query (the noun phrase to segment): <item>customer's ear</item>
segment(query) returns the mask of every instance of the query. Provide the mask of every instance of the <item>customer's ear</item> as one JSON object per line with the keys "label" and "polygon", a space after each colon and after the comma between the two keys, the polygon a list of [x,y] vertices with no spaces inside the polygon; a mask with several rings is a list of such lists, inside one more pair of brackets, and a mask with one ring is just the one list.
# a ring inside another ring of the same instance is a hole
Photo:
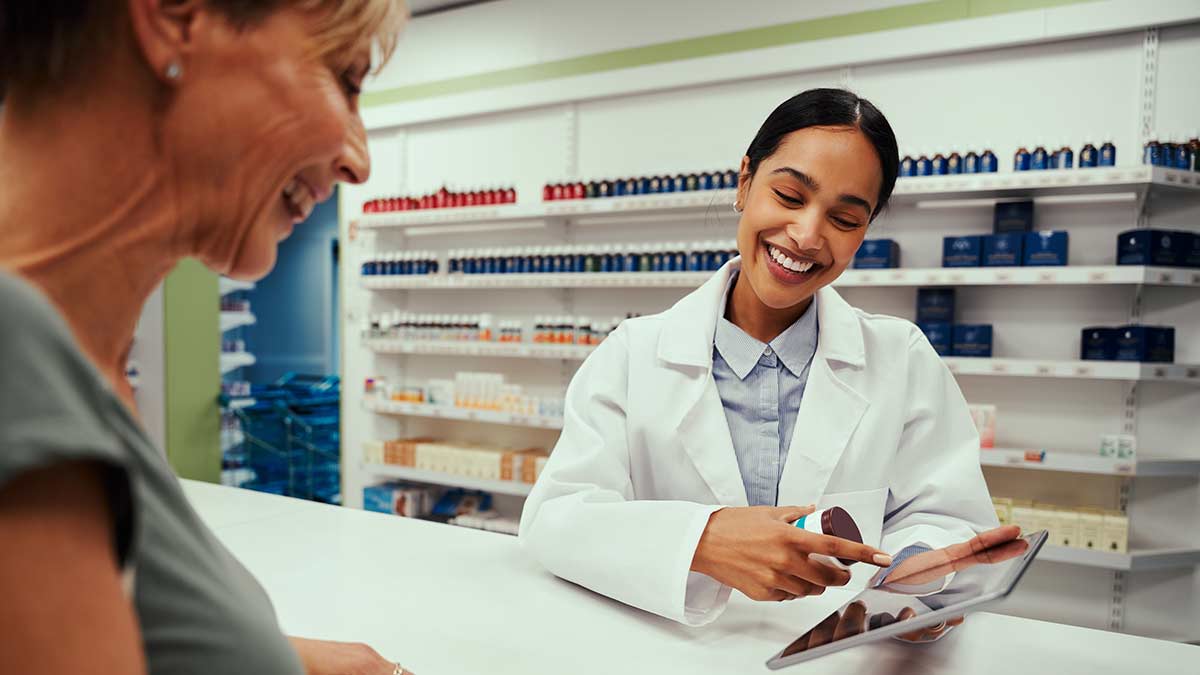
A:
{"label": "customer's ear", "polygon": [[196,50],[198,32],[217,19],[200,0],[128,0],[128,11],[134,40],[149,69],[165,84],[172,86],[181,81]]}

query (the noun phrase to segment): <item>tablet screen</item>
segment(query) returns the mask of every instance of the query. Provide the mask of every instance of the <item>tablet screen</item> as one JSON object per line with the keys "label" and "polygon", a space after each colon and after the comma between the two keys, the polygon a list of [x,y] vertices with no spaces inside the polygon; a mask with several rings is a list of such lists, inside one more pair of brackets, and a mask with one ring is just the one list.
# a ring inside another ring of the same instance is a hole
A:
{"label": "tablet screen", "polygon": [[862,592],[791,643],[775,658],[782,659],[909,622],[913,623],[914,633],[892,630],[887,633],[916,640],[930,621],[920,622],[921,617],[950,606],[970,607],[980,600],[998,597],[1007,593],[1045,539],[1045,532],[1038,532],[1010,541],[1006,546],[954,560],[932,556],[909,564],[910,558],[900,563],[880,583]]}

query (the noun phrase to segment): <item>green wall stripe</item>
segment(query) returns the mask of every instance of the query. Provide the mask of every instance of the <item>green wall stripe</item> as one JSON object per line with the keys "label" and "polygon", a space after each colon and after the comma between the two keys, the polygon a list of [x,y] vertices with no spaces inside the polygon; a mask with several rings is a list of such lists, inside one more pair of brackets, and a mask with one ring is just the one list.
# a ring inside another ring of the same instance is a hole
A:
{"label": "green wall stripe", "polygon": [[913,4],[839,15],[599,53],[555,61],[411,85],[364,94],[361,101],[364,108],[536,82],[552,79],[786,45],[979,17],[1089,2],[1097,0],[932,0]]}
{"label": "green wall stripe", "polygon": [[180,477],[219,483],[221,470],[220,419],[217,398],[220,388],[219,358],[220,354],[219,289],[217,276],[193,258],[181,262],[164,283],[164,320],[166,447],[168,460]]}

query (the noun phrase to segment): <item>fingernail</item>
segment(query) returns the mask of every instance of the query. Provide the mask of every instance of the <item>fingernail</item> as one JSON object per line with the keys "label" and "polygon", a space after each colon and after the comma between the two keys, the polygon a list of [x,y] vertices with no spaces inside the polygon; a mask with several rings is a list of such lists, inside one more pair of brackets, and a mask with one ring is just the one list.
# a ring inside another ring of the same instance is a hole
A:
{"label": "fingernail", "polygon": [[893,565],[893,560],[892,556],[880,553],[882,554],[875,554],[872,559],[872,562],[878,566],[886,567]]}

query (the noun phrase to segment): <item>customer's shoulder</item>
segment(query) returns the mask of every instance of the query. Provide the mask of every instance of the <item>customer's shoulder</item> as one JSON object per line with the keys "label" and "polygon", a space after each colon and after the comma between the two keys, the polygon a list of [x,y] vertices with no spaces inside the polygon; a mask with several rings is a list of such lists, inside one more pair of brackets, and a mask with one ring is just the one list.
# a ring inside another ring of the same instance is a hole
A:
{"label": "customer's shoulder", "polygon": [[25,280],[8,272],[0,270],[0,348],[10,366],[17,365],[14,360],[24,355],[31,356],[35,354],[64,349],[72,344],[69,331],[61,317],[48,298]]}

